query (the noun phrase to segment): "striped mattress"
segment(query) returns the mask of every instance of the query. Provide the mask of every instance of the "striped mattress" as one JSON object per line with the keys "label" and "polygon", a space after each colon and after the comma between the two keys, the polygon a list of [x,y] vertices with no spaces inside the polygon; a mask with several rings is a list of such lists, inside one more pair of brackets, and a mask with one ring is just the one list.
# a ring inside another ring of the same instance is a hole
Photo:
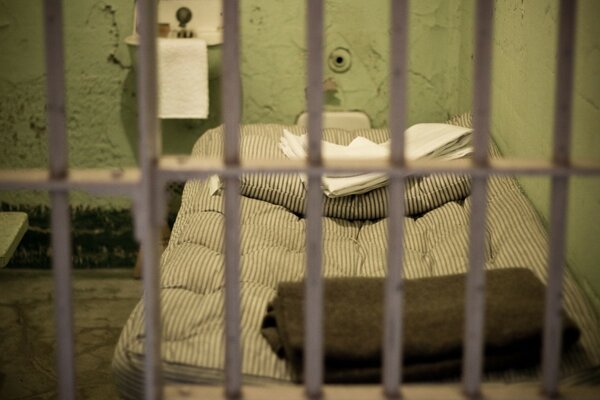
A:
{"label": "striped mattress", "polygon": [[[210,195],[208,180],[187,182],[169,244],[161,259],[162,349],[162,368],[166,381],[205,384],[223,383],[224,349],[223,205],[221,195]],[[241,259],[242,369],[245,384],[285,383],[290,381],[290,372],[285,362],[276,356],[261,335],[260,328],[267,304],[275,295],[278,282],[303,279],[306,257],[305,250],[304,187],[296,175],[251,175],[242,177]],[[404,262],[406,279],[466,272],[468,263],[468,227],[470,207],[469,182],[466,177],[436,175],[407,181]],[[367,194],[326,200],[323,221],[323,272],[325,277],[356,276],[382,277],[386,274],[387,188],[381,188]],[[494,177],[489,180],[488,221],[486,231],[486,268],[493,269],[519,266],[530,268],[544,283],[547,278],[547,235],[535,211],[512,178]],[[583,293],[567,269],[564,290],[565,310],[581,329],[582,335],[576,347],[563,357],[562,374],[567,376],[578,370],[600,363],[600,324]],[[140,398],[143,388],[144,334],[143,302],[139,301],[125,325],[115,351],[113,369],[118,388],[123,398]],[[282,157],[277,147],[284,125],[247,125],[242,128],[242,157]],[[222,127],[204,133],[194,147],[193,156],[222,156]],[[329,128],[323,135],[326,140],[347,144],[358,134],[377,142],[388,140],[389,131],[381,129],[352,132]],[[489,380],[512,382],[536,379],[540,371],[515,369],[487,376]],[[455,125],[471,126],[467,115],[449,121]],[[303,127],[286,127],[294,133],[303,133]],[[498,156],[497,150],[492,149],[492,156]]]}

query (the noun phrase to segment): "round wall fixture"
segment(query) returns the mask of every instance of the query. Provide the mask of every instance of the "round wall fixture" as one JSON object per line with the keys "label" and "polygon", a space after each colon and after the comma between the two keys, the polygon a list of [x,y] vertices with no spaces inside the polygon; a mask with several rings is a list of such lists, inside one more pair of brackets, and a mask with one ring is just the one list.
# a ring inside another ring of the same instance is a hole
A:
{"label": "round wall fixture", "polygon": [[351,67],[352,62],[351,59],[351,55],[348,49],[340,47],[338,47],[330,53],[328,61],[329,68],[333,71],[338,73],[342,73],[348,71]]}

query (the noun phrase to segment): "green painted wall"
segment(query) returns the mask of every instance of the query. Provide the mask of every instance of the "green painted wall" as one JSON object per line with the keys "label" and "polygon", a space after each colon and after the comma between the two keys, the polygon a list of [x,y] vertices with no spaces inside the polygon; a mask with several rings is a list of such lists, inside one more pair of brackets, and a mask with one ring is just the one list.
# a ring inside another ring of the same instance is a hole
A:
{"label": "green painted wall", "polygon": [[[556,44],[558,13],[558,0],[497,0],[495,10],[495,34],[493,52],[492,134],[506,157],[550,159],[552,152],[554,89],[556,74]],[[600,2],[593,0],[580,0],[579,4],[575,71],[575,86],[573,94],[572,157],[579,160],[600,160],[600,26],[597,20],[600,15]],[[567,256],[570,267],[600,312],[600,247],[596,245],[600,236],[600,178],[575,178],[571,180],[568,213]],[[521,185],[547,224],[549,213],[549,180],[544,178],[520,177]],[[472,23],[465,23],[465,34],[462,41],[463,59],[472,52]],[[471,101],[471,83],[468,83],[459,97],[462,108],[467,110]],[[467,0],[464,6],[465,16],[472,20],[474,2]],[[468,81],[473,68],[467,64],[460,73],[461,80]]]}
{"label": "green painted wall", "polygon": [[[268,121],[292,123],[305,108],[305,41],[304,2],[289,0],[285,1],[242,1],[242,51],[243,59],[244,121],[251,123]],[[373,126],[387,125],[389,96],[388,87],[389,25],[388,0],[374,0],[367,2],[360,0],[326,1],[325,42],[324,58],[325,62],[324,79],[333,79],[337,85],[337,91],[325,95],[326,108],[330,110],[363,110],[370,116]],[[410,103],[409,118],[410,122],[443,120],[456,111],[459,83],[456,79],[461,29],[460,25],[462,1],[431,0],[413,2],[410,36]],[[328,68],[326,61],[331,51],[339,47],[348,48],[352,55],[352,68],[344,73],[335,73]]]}
{"label": "green painted wall", "polygon": [[[133,0],[64,0],[64,37],[66,49],[66,84],[70,165],[74,167],[128,167],[136,164],[136,77],[130,52],[123,39],[132,32]],[[243,0],[241,4],[243,99],[243,123],[268,122],[293,123],[298,115],[305,110],[305,41],[304,2],[295,0]],[[0,1],[0,169],[47,166],[47,141],[45,115],[45,78],[42,15],[42,0]],[[335,83],[336,90],[325,93],[326,108],[332,110],[363,110],[369,115],[374,126],[386,126],[388,109],[388,0],[329,0],[326,6],[326,41],[325,58],[337,47],[346,47],[352,53],[352,68],[341,75],[325,68],[325,78]],[[462,12],[462,0],[430,0],[414,2],[411,18],[410,110],[409,122],[440,121],[459,111],[456,107],[460,84],[457,80]],[[71,194],[74,245],[76,266],[131,265],[135,257],[135,245],[131,229],[130,200],[123,198],[102,198],[76,192]],[[0,192],[0,209],[16,209],[27,211],[32,217],[32,226],[12,262],[19,266],[48,266],[48,195],[37,192]],[[220,47],[209,48],[210,94],[210,114],[207,120],[162,120],[164,153],[188,153],[200,134],[220,123]],[[102,227],[129,227],[126,231],[119,230],[117,244],[111,234],[115,228],[88,230],[90,221],[103,221]],[[171,212],[176,212],[177,200],[172,202]]]}
{"label": "green painted wall", "polygon": [[[132,32],[133,1],[117,0],[109,1],[80,0],[64,2],[68,127],[71,166],[82,167],[132,166],[136,161],[136,129],[135,76],[128,48],[122,40]],[[305,108],[305,42],[304,2],[293,0],[268,1],[246,0],[241,2],[243,98],[243,121],[292,123]],[[45,82],[41,0],[0,1],[0,151],[0,168],[41,167],[46,166]],[[352,54],[352,68],[341,75],[325,69],[325,77],[335,80],[337,90],[326,94],[326,108],[334,110],[363,110],[369,115],[374,126],[386,126],[388,97],[388,0],[330,0],[326,6],[326,56],[336,47],[347,47]],[[410,122],[442,120],[455,113],[460,84],[457,80],[462,0],[431,0],[414,2],[411,18]],[[188,153],[197,137],[207,129],[219,125],[220,115],[219,80],[220,50],[217,46],[209,51],[210,71],[211,112],[208,121],[180,120],[162,121],[164,153]],[[122,199],[100,199],[76,192],[72,197],[73,204],[104,207],[128,207],[128,202]],[[0,201],[16,204],[45,204],[47,200],[38,193],[3,193]]]}
{"label": "green painted wall", "polygon": [[[136,127],[135,78],[129,51],[123,40],[132,30],[133,1],[78,0],[64,2],[70,165],[81,167],[130,166],[136,163]],[[497,0],[495,36],[492,133],[507,156],[548,158],[551,150],[552,104],[555,68],[554,53],[557,8],[555,0]],[[241,6],[243,97],[243,121],[292,123],[305,108],[305,34],[303,2],[294,0],[243,0]],[[45,83],[41,0],[0,1],[0,168],[42,167],[46,165]],[[412,2],[410,37],[410,97],[409,122],[440,121],[453,114],[471,109],[473,0],[429,0]],[[328,0],[326,7],[325,59],[333,48],[346,47],[352,54],[352,68],[342,75],[325,68],[325,78],[335,81],[337,89],[325,94],[326,108],[332,110],[363,110],[369,115],[374,126],[386,126],[388,109],[388,0]],[[600,14],[600,1],[584,0],[580,2],[575,90],[573,157],[598,159],[600,147],[600,42],[600,26],[593,19]],[[600,269],[596,267],[600,252],[593,242],[600,234],[600,180],[573,179],[570,199],[568,239],[570,264],[590,293],[600,295]],[[166,153],[187,153],[200,134],[220,122],[220,48],[209,50],[211,110],[209,120],[163,121],[163,148]],[[75,192],[72,196],[74,207],[119,210],[130,207],[126,199],[102,199]],[[541,179],[522,178],[521,183],[543,217],[547,217],[548,183]],[[47,196],[32,192],[0,193],[0,203],[38,207],[47,204]]]}

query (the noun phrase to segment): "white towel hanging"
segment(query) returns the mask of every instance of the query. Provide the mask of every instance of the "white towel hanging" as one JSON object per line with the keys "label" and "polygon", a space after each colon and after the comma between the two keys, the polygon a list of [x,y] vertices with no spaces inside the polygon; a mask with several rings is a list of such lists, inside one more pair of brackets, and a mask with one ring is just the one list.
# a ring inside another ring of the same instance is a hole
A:
{"label": "white towel hanging", "polygon": [[204,119],[208,117],[209,106],[207,46],[205,41],[200,39],[177,39],[159,38],[158,43],[158,67],[159,99],[158,110],[159,118],[165,119],[174,118]]}

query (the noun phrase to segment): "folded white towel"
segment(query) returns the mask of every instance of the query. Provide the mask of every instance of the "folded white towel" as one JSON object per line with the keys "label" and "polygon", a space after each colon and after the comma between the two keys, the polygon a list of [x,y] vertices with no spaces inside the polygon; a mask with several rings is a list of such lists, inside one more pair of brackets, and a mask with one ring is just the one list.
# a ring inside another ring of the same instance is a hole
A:
{"label": "folded white towel", "polygon": [[158,91],[159,101],[158,108],[159,118],[179,118],[202,119],[207,118],[209,109],[208,84],[208,62],[206,41],[199,39],[176,39],[160,38],[157,45],[158,55]]}

